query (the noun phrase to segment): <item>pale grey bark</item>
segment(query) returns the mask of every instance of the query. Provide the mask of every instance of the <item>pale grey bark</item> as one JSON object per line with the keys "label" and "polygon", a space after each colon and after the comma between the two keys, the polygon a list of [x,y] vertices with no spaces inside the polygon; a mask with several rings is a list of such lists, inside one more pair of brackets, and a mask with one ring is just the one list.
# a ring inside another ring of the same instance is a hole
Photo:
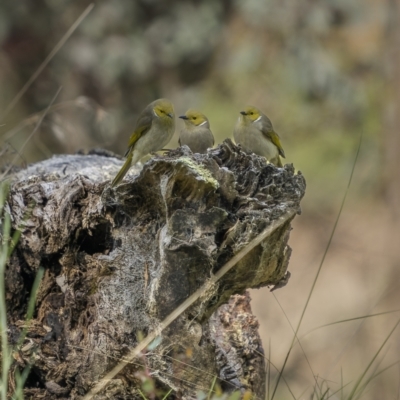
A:
{"label": "pale grey bark", "polygon": [[[265,229],[270,223],[288,212],[300,211],[300,202],[305,190],[305,179],[290,165],[278,169],[258,156],[245,154],[229,140],[204,155],[192,155],[186,146],[162,156],[155,156],[141,168],[134,166],[121,185],[112,190],[108,185],[123,162],[100,151],[85,155],[63,155],[35,164],[13,176],[8,205],[14,228],[25,226],[18,247],[10,259],[6,277],[8,296],[10,339],[16,341],[22,326],[29,291],[38,267],[43,266],[46,271],[38,293],[36,312],[23,347],[15,361],[15,367],[23,368],[33,357],[34,365],[26,387],[26,396],[33,398],[80,398],[136,344],[141,336],[157,328],[161,320],[200,286],[229,259]],[[161,334],[161,342],[134,364],[128,366],[96,398],[137,398],[143,363],[161,388],[174,388],[174,398],[195,398],[197,390],[209,390],[216,375],[225,390],[251,390],[257,398],[263,398],[265,390],[265,365],[257,321],[252,314],[246,289],[278,284],[285,279],[291,251],[287,244],[291,227],[290,220],[246,256],[196,303]],[[32,205],[32,212],[26,217],[27,208]]]}

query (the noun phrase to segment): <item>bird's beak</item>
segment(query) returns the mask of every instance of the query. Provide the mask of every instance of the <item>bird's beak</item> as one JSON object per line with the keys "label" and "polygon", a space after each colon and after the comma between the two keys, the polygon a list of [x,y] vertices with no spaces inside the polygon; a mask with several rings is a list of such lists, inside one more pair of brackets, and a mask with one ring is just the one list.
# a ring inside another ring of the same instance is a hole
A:
{"label": "bird's beak", "polygon": [[187,116],[183,115],[178,117],[181,119],[188,120],[189,118]]}
{"label": "bird's beak", "polygon": [[246,115],[246,112],[244,111],[240,111],[240,114],[245,115]]}
{"label": "bird's beak", "polygon": [[172,113],[168,113],[167,116],[169,116],[172,120],[173,118],[173,114]]}

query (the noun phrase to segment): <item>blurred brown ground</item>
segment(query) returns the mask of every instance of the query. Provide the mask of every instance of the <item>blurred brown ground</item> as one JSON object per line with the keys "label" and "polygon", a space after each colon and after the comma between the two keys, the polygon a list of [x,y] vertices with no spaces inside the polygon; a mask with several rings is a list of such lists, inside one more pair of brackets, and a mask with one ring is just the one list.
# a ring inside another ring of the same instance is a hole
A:
{"label": "blurred brown ground", "polygon": [[[325,327],[309,332],[315,328],[337,321],[398,309],[400,300],[399,279],[398,231],[393,228],[393,217],[385,207],[372,203],[359,205],[354,202],[354,193],[343,213],[301,326],[299,337],[312,369],[312,372],[301,349],[296,345],[289,360],[286,372],[292,390],[298,398],[310,398],[300,395],[307,388],[309,393],[315,383],[313,375],[317,375],[320,385],[324,380],[333,391],[341,389],[341,373],[345,384],[351,382],[347,389],[351,388],[367,366],[399,318],[399,312]],[[270,342],[272,350],[272,361],[279,369],[283,363],[294,334],[278,303],[282,306],[292,326],[296,328],[336,217],[316,219],[303,214],[294,223],[290,242],[293,252],[290,268],[292,275],[288,285],[272,294],[266,288],[251,291],[253,309],[260,322],[260,331],[266,353]],[[367,399],[396,398],[399,384],[399,367],[395,366],[373,381],[363,397]],[[378,371],[399,360],[398,333],[396,332],[378,359],[380,363]],[[282,392],[287,399],[289,395],[282,383]],[[370,372],[375,372],[376,364]]]}
{"label": "blurred brown ground", "polygon": [[[320,325],[345,319],[399,308],[399,301],[400,141],[400,16],[398,0],[301,0],[294,2],[277,0],[205,1],[120,0],[111,2],[98,0],[95,8],[9,114],[0,121],[0,164],[10,161],[28,137],[38,120],[38,112],[46,108],[60,86],[62,91],[40,128],[18,159],[18,164],[33,162],[58,153],[72,153],[82,148],[103,147],[122,154],[136,116],[146,104],[158,97],[170,97],[179,116],[190,106],[199,108],[208,115],[218,143],[230,136],[239,111],[246,104],[256,105],[269,115],[281,136],[288,161],[305,175],[308,185],[302,215],[296,218],[290,242],[293,249],[290,267],[292,278],[286,287],[274,292],[294,327],[299,319],[345,192],[361,132],[363,141],[348,199],[300,330],[300,337]],[[83,10],[89,2],[8,0],[0,3],[0,117],[12,99]],[[335,390],[340,388],[342,372],[347,394],[400,316],[397,313],[325,327],[308,334],[301,341],[313,371],[309,367],[297,345],[288,362],[285,377],[297,398],[309,398],[314,384],[313,373]],[[272,293],[265,288],[252,292],[254,313],[259,317],[266,354],[271,341],[273,363],[281,367],[293,333]],[[373,380],[363,395],[364,399],[399,398],[400,368],[397,364]],[[399,360],[399,334],[396,330],[371,370],[377,371]],[[291,398],[282,383],[277,399]],[[177,147],[177,133],[169,145]]]}

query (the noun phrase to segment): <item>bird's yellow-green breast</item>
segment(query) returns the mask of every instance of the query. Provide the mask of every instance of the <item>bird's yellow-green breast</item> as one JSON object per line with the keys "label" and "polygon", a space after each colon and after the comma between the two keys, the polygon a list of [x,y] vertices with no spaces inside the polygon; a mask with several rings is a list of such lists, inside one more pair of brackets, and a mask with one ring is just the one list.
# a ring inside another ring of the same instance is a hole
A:
{"label": "bird's yellow-green breast", "polygon": [[127,158],[124,164],[112,183],[112,187],[116,185],[121,181],[128,171],[131,165],[135,164],[143,157],[148,154],[162,149],[171,139],[175,130],[175,115],[174,108],[170,100],[163,98],[151,102],[139,115],[133,132],[128,143],[128,148],[125,154]]}
{"label": "bird's yellow-green breast", "polygon": [[180,132],[179,145],[187,145],[193,153],[206,153],[207,149],[213,147],[214,143],[214,137],[210,129],[209,119],[204,114],[197,110],[189,109],[185,114],[179,117],[184,121],[184,127]]}
{"label": "bird's yellow-green breast", "polygon": [[257,108],[253,106],[247,106],[241,112],[234,129],[234,138],[236,142],[242,146],[245,151],[265,157],[270,162],[281,167],[282,163],[280,157],[285,158],[285,154],[278,135],[275,131],[269,118]]}

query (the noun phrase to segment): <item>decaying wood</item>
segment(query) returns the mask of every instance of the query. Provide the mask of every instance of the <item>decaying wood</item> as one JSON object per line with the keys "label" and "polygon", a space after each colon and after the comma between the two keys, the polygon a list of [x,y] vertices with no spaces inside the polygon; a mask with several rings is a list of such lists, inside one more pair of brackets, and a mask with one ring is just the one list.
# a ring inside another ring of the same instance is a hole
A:
{"label": "decaying wood", "polygon": [[[27,337],[15,358],[15,369],[34,363],[24,393],[32,398],[80,398],[132,349],[143,335],[158,328],[162,320],[268,226],[287,212],[299,211],[305,185],[302,175],[295,173],[291,164],[279,169],[254,155],[247,155],[228,140],[205,155],[193,154],[185,146],[162,156],[155,156],[141,168],[133,167],[121,186],[111,189],[108,184],[123,162],[100,152],[86,155],[60,156],[35,164],[13,176],[8,205],[14,228],[24,226],[21,239],[9,262],[6,277],[10,332],[10,341],[16,342],[23,326],[29,292],[36,272],[41,265],[46,270],[38,293],[35,317],[29,327]],[[264,360],[257,322],[252,314],[246,289],[278,284],[285,280],[290,254],[289,242],[290,220],[256,247],[184,313],[160,334],[160,340],[136,361],[123,369],[95,398],[138,398],[143,376],[151,375],[161,390],[173,389],[175,398],[195,398],[198,390],[208,392],[216,375],[225,391],[251,390],[256,398],[264,398],[265,385]],[[28,207],[33,207],[27,219],[26,212]]]}

